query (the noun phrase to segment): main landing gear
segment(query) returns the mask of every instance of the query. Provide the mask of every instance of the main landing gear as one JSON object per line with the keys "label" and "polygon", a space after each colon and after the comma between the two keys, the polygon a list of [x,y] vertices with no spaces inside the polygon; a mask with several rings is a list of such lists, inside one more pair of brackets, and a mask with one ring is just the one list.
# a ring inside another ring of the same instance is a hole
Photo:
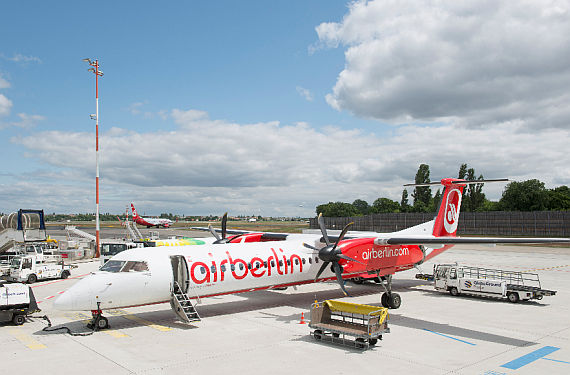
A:
{"label": "main landing gear", "polygon": [[399,294],[392,292],[392,275],[388,275],[384,277],[381,277],[378,275],[381,284],[385,291],[381,297],[381,302],[382,306],[387,308],[396,309],[400,307],[401,303],[401,298]]}
{"label": "main landing gear", "polygon": [[[102,311],[100,309],[96,310],[92,310],[92,317],[86,326],[90,329],[96,330],[100,330],[109,328],[108,320],[106,317],[102,316]],[[99,308],[99,303],[98,302],[98,306]]]}

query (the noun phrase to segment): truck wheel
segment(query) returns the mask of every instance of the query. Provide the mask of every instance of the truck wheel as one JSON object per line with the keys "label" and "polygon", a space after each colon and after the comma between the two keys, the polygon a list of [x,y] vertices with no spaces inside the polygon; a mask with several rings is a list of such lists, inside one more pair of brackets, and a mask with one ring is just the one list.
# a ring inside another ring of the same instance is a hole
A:
{"label": "truck wheel", "polygon": [[459,294],[459,292],[457,288],[455,287],[451,287],[449,290],[450,294],[453,296],[458,296]]}
{"label": "truck wheel", "polygon": [[517,303],[519,300],[518,292],[517,294],[516,292],[512,292],[507,295],[508,300],[512,303]]}
{"label": "truck wheel", "polygon": [[398,309],[400,307],[401,303],[401,298],[399,294],[395,293],[391,293],[388,298],[388,303],[390,308],[394,309]]}
{"label": "truck wheel", "polygon": [[366,346],[365,342],[363,338],[357,338],[356,341],[355,345],[357,349],[365,349],[366,347]]}
{"label": "truck wheel", "polygon": [[369,341],[369,345],[372,346],[376,345],[378,341],[377,339],[373,338],[372,338],[367,341]]}
{"label": "truck wheel", "polygon": [[14,315],[12,321],[15,325],[20,325],[24,324],[25,320],[25,317],[26,316],[17,314],[18,315]]}
{"label": "truck wheel", "polygon": [[381,303],[383,307],[387,308],[389,307],[388,300],[388,295],[387,293],[383,293],[381,297]]}
{"label": "truck wheel", "polygon": [[315,330],[313,333],[314,338],[319,341],[322,339],[323,333],[321,330]]}
{"label": "truck wheel", "polygon": [[61,275],[61,279],[67,279],[70,275],[69,271],[65,270],[66,271],[63,271]]}
{"label": "truck wheel", "polygon": [[37,282],[37,276],[34,274],[30,274],[27,279],[27,283],[29,284],[33,284],[33,283]]}

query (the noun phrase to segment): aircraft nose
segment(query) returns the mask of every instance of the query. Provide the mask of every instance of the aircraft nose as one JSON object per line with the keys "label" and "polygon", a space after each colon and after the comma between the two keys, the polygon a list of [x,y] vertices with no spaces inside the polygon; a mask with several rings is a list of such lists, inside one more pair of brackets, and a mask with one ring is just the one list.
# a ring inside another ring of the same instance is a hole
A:
{"label": "aircraft nose", "polygon": [[78,282],[58,297],[54,302],[54,308],[65,311],[74,310],[92,310],[96,309],[96,305],[94,301],[91,285],[91,275]]}

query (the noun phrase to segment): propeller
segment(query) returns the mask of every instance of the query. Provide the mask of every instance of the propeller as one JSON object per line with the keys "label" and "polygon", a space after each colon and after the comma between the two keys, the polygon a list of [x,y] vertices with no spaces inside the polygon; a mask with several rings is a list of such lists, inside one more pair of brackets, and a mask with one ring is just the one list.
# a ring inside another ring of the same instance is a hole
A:
{"label": "propeller", "polygon": [[215,231],[213,227],[209,223],[208,228],[209,230],[216,239],[217,240],[212,243],[215,244],[221,244],[229,242],[229,239],[226,238],[227,224],[227,212],[223,215],[221,223],[222,229],[221,228],[222,234],[221,236]]}
{"label": "propeller", "polygon": [[342,250],[338,245],[343,239],[347,232],[349,227],[353,224],[353,222],[349,223],[345,226],[334,244],[331,244],[326,229],[323,218],[321,213],[318,218],[318,223],[326,245],[320,249],[305,243],[303,245],[308,248],[318,252],[318,256],[323,262],[323,263],[316,275],[315,280],[316,281],[329,264],[332,263],[332,268],[343,293],[348,296],[349,295],[346,291],[342,277],[342,268],[338,261],[341,259],[358,263],[363,264],[362,262],[342,254]]}

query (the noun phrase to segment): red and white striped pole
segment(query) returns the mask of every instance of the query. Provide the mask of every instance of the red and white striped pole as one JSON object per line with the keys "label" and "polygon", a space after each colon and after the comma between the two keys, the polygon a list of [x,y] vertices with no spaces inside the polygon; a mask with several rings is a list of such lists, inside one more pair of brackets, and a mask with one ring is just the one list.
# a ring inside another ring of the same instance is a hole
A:
{"label": "red and white striped pole", "polygon": [[89,59],[83,59],[86,61],[93,67],[88,70],[95,74],[96,82],[96,112],[95,116],[96,124],[96,241],[95,258],[100,258],[100,233],[99,210],[99,150],[98,131],[99,109],[98,86],[98,77],[103,76],[103,72],[99,70],[99,65],[98,60],[92,61]]}

